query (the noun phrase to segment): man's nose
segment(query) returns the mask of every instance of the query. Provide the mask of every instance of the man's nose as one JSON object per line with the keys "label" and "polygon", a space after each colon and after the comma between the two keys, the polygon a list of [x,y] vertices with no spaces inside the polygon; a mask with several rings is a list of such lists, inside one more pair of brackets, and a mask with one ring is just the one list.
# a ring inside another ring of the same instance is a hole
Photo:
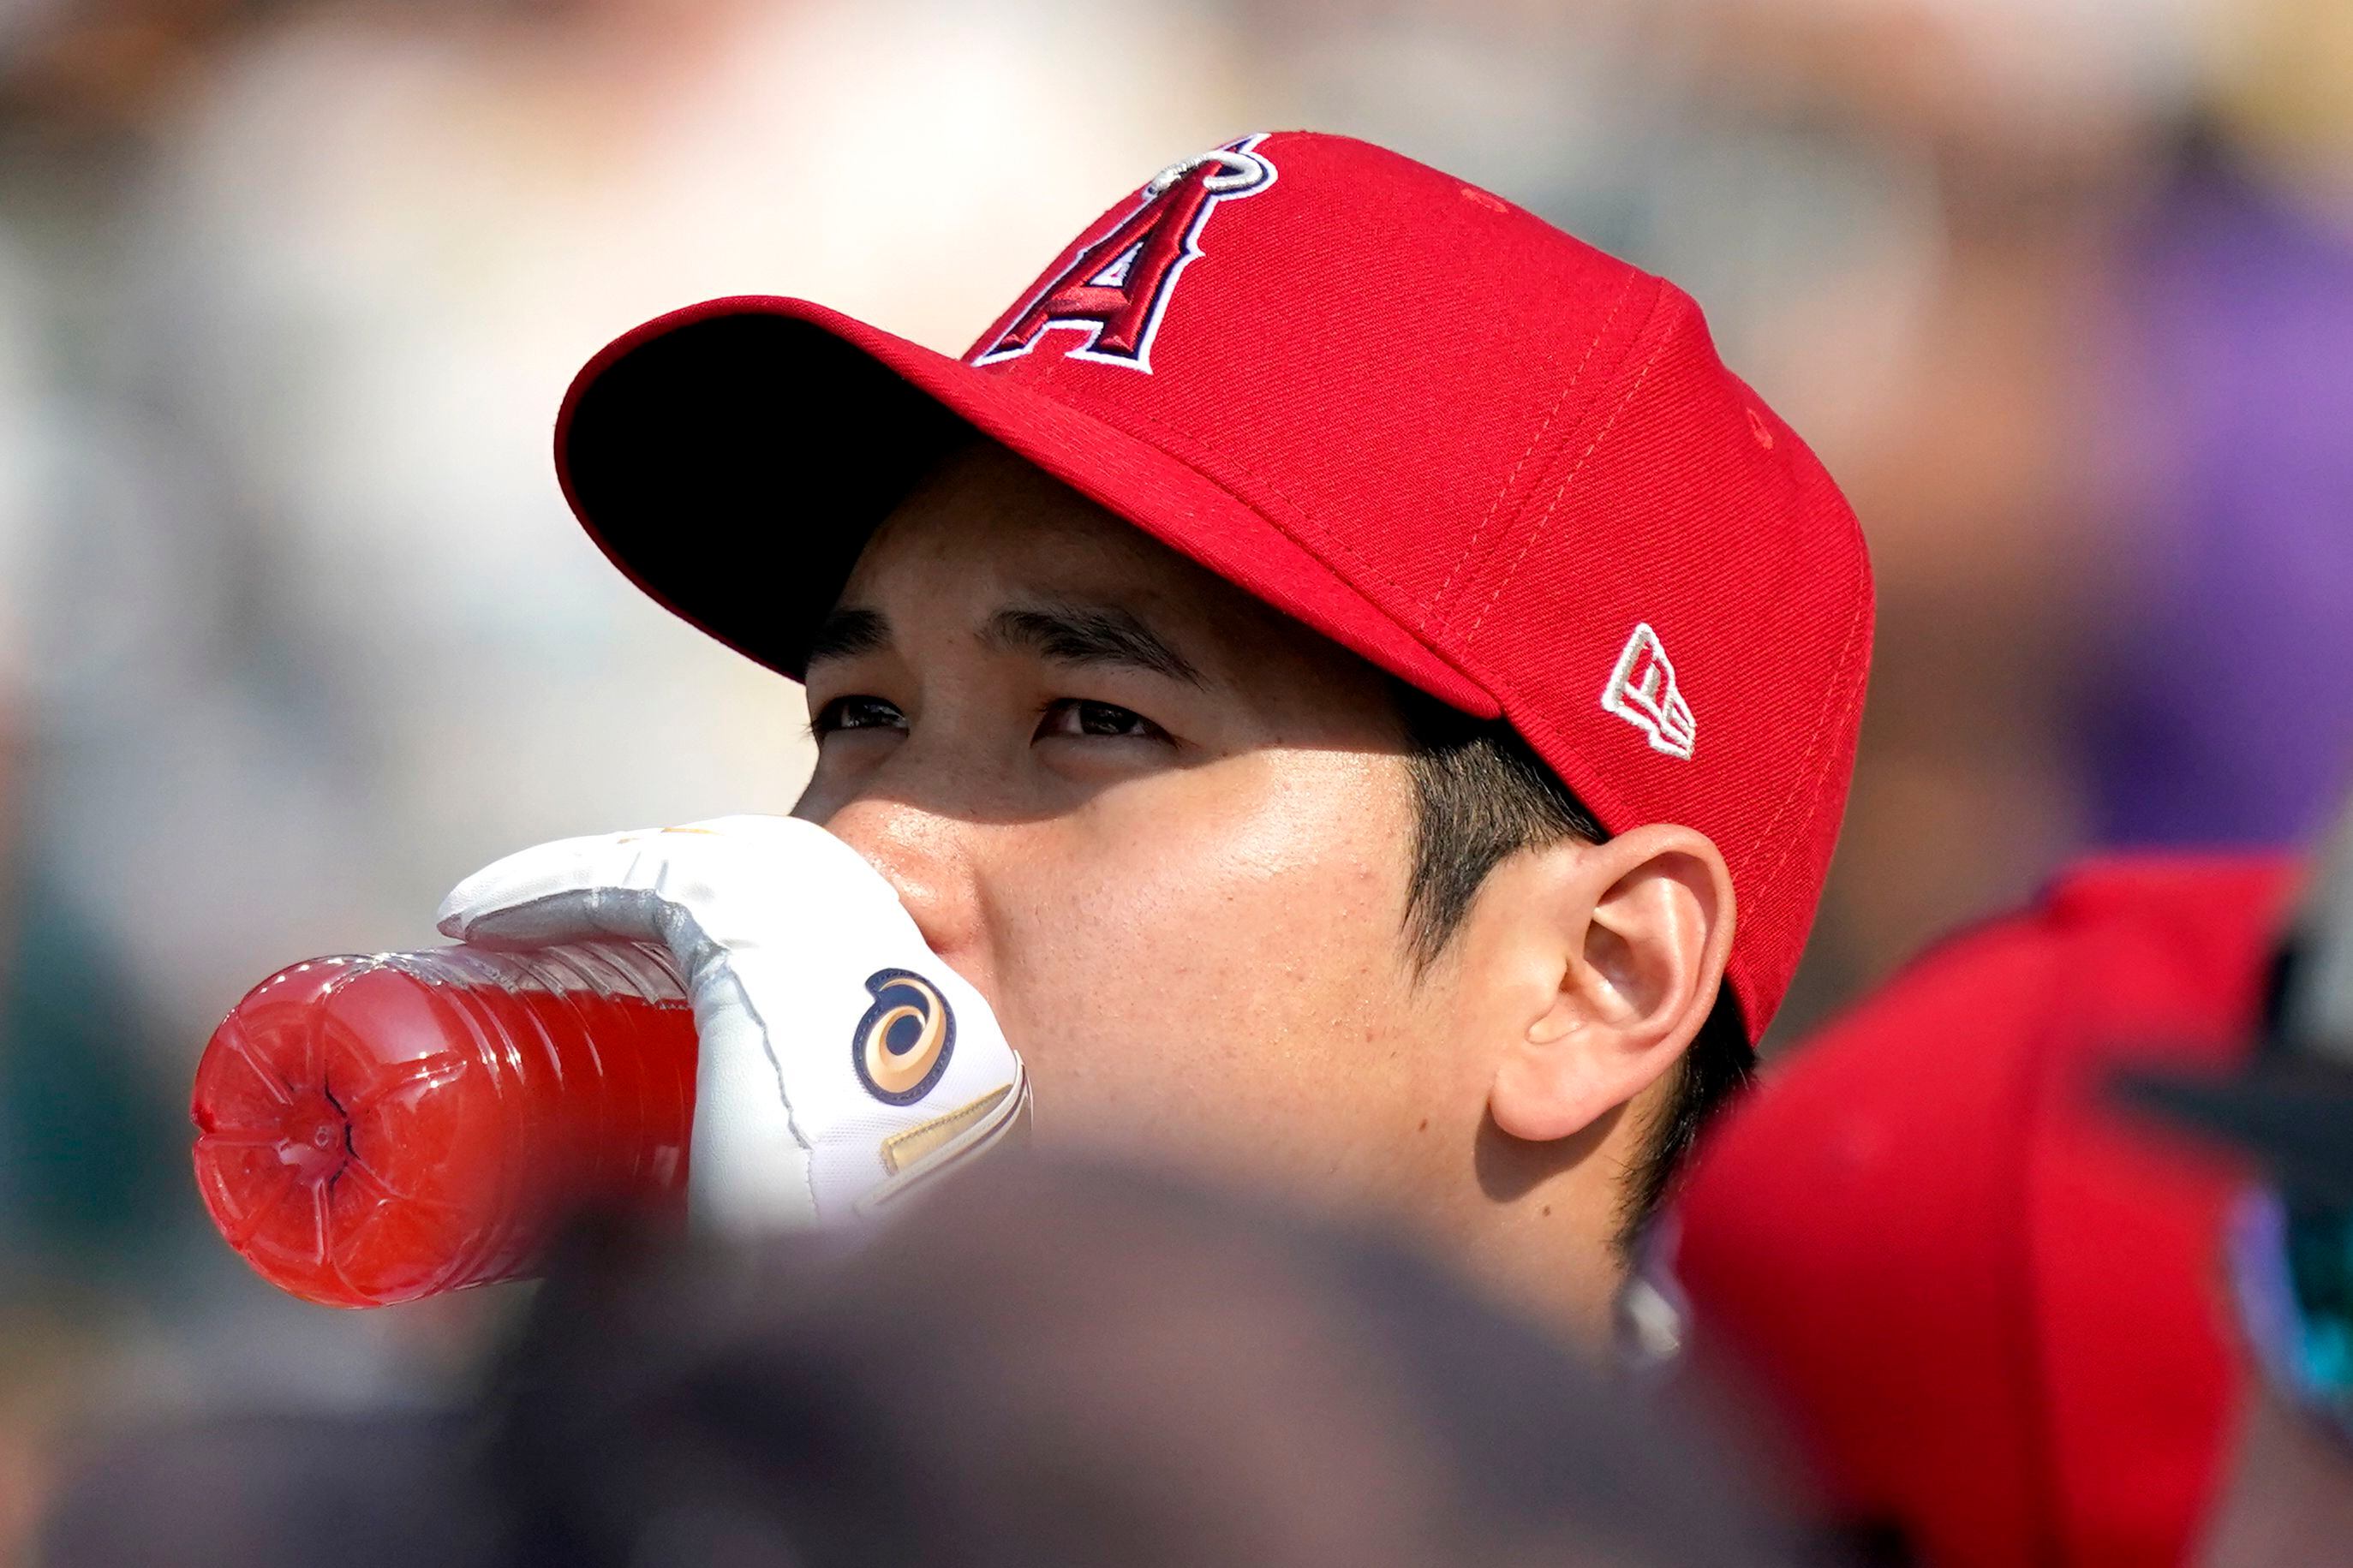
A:
{"label": "man's nose", "polygon": [[915,921],[927,945],[986,995],[990,991],[973,825],[899,801],[868,797],[849,802],[819,824],[857,850],[890,881]]}

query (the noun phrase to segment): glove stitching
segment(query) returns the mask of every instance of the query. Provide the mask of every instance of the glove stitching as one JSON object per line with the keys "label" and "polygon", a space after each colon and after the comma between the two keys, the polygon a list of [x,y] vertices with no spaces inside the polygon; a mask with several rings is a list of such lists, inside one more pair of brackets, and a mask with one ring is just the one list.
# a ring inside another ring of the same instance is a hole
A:
{"label": "glove stitching", "polygon": [[[664,942],[689,974],[694,975],[696,991],[727,985],[759,1038],[761,1049],[769,1064],[790,1136],[807,1157],[801,1162],[801,1173],[811,1215],[822,1219],[816,1181],[815,1144],[802,1128],[773,1033],[722,945],[709,936],[684,904],[664,901],[657,920]],[[700,994],[691,998],[699,1021],[706,1014]]]}

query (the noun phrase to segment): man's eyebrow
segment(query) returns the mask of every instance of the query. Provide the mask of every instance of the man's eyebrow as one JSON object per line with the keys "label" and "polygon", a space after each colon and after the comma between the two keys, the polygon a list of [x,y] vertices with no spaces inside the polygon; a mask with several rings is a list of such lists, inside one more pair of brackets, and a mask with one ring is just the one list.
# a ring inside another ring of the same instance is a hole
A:
{"label": "man's eyebrow", "polygon": [[986,639],[998,647],[1026,648],[1053,661],[1073,665],[1114,665],[1138,668],[1199,688],[1209,683],[1198,668],[1130,611],[1113,606],[1051,604],[1002,608],[991,616]]}
{"label": "man's eyebrow", "polygon": [[889,646],[892,636],[887,618],[877,611],[858,607],[837,607],[821,622],[810,641],[806,661],[812,664],[828,659],[853,658],[880,650]]}

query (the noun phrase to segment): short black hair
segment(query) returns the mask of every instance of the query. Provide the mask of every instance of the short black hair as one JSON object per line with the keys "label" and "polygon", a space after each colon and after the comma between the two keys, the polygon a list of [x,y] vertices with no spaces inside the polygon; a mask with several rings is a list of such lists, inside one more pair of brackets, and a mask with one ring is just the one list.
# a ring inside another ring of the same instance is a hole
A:
{"label": "short black hair", "polygon": [[[1594,815],[1505,721],[1475,719],[1401,684],[1394,691],[1409,743],[1408,764],[1417,795],[1417,822],[1406,912],[1406,938],[1417,965],[1425,969],[1445,951],[1494,867],[1515,853],[1571,838],[1599,845],[1609,837]],[[1727,985],[1720,985],[1715,1004],[1679,1065],[1670,1100],[1647,1128],[1623,1197],[1615,1244],[1621,1258],[1630,1257],[1635,1242],[1662,1204],[1705,1123],[1753,1081],[1757,1061],[1738,1002]]]}

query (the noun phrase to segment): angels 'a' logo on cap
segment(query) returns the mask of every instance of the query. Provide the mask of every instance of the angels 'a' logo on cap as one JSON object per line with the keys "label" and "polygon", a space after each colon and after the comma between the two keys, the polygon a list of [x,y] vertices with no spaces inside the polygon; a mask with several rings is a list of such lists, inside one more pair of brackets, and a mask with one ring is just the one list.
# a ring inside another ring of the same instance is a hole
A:
{"label": "angels 'a' logo on cap", "polygon": [[867,978],[865,987],[875,999],[856,1025],[852,1043],[853,1066],[863,1086],[877,1099],[892,1105],[909,1105],[920,1100],[939,1081],[954,1050],[955,1029],[953,1011],[937,988],[922,975],[902,969],[881,969]]}
{"label": "angels 'a' logo on cap", "polygon": [[1220,202],[1258,195],[1277,180],[1273,163],[1256,151],[1267,133],[1252,134],[1171,166],[1145,186],[1137,207],[1049,278],[1012,321],[972,353],[971,363],[983,366],[1027,354],[1055,328],[1084,331],[1086,341],[1065,351],[1068,358],[1151,372],[1151,348],[1181,273],[1202,254],[1198,243],[1203,228]]}
{"label": "angels 'a' logo on cap", "polygon": [[1630,721],[1646,732],[1652,749],[1678,759],[1691,760],[1695,747],[1695,721],[1691,708],[1678,689],[1675,674],[1656,631],[1645,622],[1636,626],[1600,696],[1602,709]]}

